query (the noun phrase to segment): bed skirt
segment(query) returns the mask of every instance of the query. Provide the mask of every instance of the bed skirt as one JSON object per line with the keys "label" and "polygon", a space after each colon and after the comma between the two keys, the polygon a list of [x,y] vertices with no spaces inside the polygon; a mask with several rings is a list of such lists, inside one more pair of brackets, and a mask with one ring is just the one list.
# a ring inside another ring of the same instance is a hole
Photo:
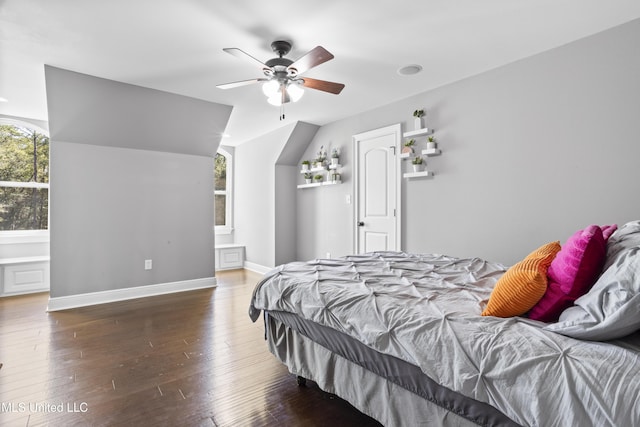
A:
{"label": "bed skirt", "polygon": [[323,391],[337,395],[365,414],[377,420],[386,426],[454,426],[467,427],[481,425],[518,425],[509,420],[500,422],[494,418],[485,422],[474,422],[420,396],[393,382],[330,350],[271,316],[267,314],[265,318],[265,332],[270,352],[284,364],[291,373],[315,381]]}

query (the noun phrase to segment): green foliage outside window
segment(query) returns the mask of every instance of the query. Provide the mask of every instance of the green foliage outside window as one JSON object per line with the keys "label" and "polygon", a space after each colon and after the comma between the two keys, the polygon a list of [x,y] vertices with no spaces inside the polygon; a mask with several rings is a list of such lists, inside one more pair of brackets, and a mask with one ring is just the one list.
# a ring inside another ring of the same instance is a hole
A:
{"label": "green foliage outside window", "polygon": [[215,226],[222,226],[226,225],[226,202],[227,198],[226,195],[227,185],[226,181],[227,165],[227,158],[218,152],[214,160],[214,183],[215,195],[214,199],[215,217]]}
{"label": "green foliage outside window", "polygon": [[49,169],[49,138],[30,129],[11,125],[0,125],[0,230],[40,230],[48,228],[48,195]]}

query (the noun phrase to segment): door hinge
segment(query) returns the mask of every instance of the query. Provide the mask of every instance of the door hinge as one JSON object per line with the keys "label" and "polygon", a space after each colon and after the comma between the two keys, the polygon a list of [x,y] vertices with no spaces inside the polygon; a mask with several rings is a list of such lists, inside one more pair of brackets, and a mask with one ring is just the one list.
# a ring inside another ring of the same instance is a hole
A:
{"label": "door hinge", "polygon": [[396,147],[394,146],[390,146],[391,151],[392,149],[393,155],[396,155]]}
{"label": "door hinge", "polygon": [[393,212],[393,216],[396,217],[396,210],[394,207]]}

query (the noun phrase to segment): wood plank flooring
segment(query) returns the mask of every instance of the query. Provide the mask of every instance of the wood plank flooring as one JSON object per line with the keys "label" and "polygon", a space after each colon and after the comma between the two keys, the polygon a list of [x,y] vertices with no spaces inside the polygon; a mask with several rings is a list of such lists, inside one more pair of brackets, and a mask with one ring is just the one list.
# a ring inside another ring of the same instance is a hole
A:
{"label": "wood plank flooring", "polygon": [[344,401],[322,391],[311,381],[304,387],[298,387],[294,376],[267,351],[262,322],[251,323],[247,313],[251,291],[261,276],[245,270],[217,272],[218,288],[120,302],[50,313],[45,312],[49,294],[36,294],[0,299],[0,426],[339,426],[380,426],[377,422],[359,412]]}

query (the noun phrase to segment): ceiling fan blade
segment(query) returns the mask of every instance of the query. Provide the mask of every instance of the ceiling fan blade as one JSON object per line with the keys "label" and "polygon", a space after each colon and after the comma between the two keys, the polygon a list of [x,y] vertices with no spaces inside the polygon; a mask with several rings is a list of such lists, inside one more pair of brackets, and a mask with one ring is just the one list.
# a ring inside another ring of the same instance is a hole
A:
{"label": "ceiling fan blade", "polygon": [[249,62],[255,66],[259,66],[260,70],[269,69],[271,68],[259,60],[248,54],[242,50],[237,48],[225,48],[222,50],[232,55]]}
{"label": "ceiling fan blade", "polygon": [[253,79],[234,82],[223,84],[222,84],[215,86],[221,89],[229,89],[247,85],[260,82],[268,81],[270,79],[264,78],[256,78],[258,79]]}
{"label": "ceiling fan blade", "polygon": [[327,81],[314,79],[306,77],[301,78],[303,81],[303,86],[310,88],[327,92],[334,94],[339,94],[345,86],[344,84],[331,82]]}
{"label": "ceiling fan blade", "polygon": [[317,46],[287,67],[289,71],[290,70],[294,69],[296,74],[301,74],[316,66],[328,61],[334,58],[334,55],[326,50],[321,46]]}

